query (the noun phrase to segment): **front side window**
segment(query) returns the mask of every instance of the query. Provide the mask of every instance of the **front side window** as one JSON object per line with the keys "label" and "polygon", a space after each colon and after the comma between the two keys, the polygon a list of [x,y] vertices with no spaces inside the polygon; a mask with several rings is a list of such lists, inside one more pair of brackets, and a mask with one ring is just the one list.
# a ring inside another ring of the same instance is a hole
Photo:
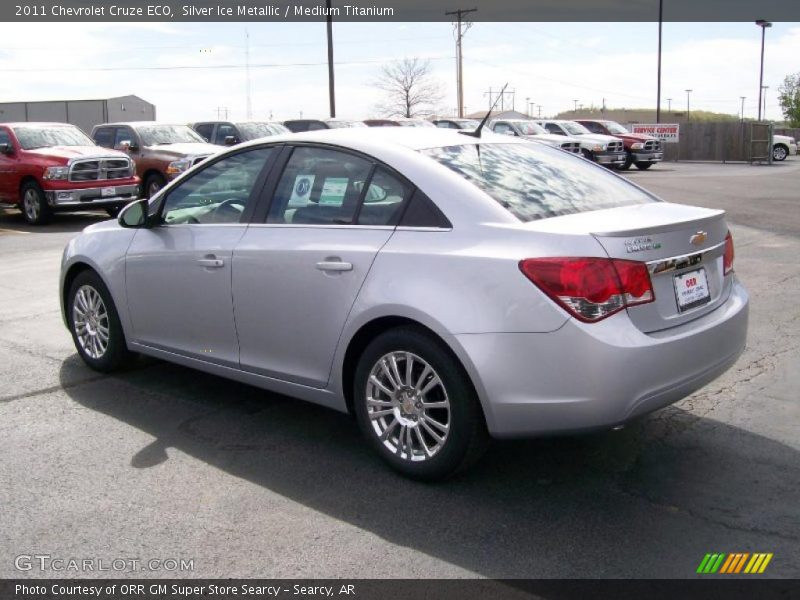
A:
{"label": "front side window", "polygon": [[107,148],[113,148],[114,142],[114,128],[101,128],[96,130],[94,134],[94,140],[97,145]]}
{"label": "front side window", "polygon": [[620,135],[629,134],[629,131],[624,127],[618,123],[611,121],[606,123],[606,126],[610,134],[615,135],[619,134]]}
{"label": "front side window", "polygon": [[0,128],[0,144],[11,144],[10,138],[8,133],[4,130]]}
{"label": "front side window", "polygon": [[206,140],[210,140],[212,136],[214,125],[210,123],[206,123],[204,124],[200,124],[195,126],[195,131],[200,135]]}
{"label": "front side window", "polygon": [[96,145],[92,140],[76,127],[72,126],[56,126],[52,127],[22,126],[14,129],[15,133],[22,148],[26,150],[31,150],[39,148],[59,146],[94,146]]}
{"label": "front side window", "polygon": [[356,213],[363,188],[372,167],[371,162],[350,154],[330,149],[309,147],[298,147],[293,152],[277,185],[268,216],[268,223],[293,224],[352,224]]}
{"label": "front side window", "polygon": [[120,127],[116,129],[113,148],[119,148],[124,141],[132,145],[135,144],[135,137],[133,132],[131,128],[125,127]]}
{"label": "front side window", "polygon": [[490,196],[517,218],[524,222],[569,214],[659,201],[635,186],[601,168],[556,149],[536,144],[492,143],[479,143],[422,150],[421,152],[465,178]]}
{"label": "front side window", "polygon": [[217,128],[214,143],[220,145],[225,145],[227,137],[232,137],[237,138],[236,129],[232,125],[226,124],[220,124]]}
{"label": "front side window", "polygon": [[598,123],[589,122],[584,124],[583,124],[590,132],[598,134],[605,134],[603,126]]}
{"label": "front side window", "polygon": [[179,184],[167,194],[163,211],[163,223],[168,224],[205,224],[238,223],[251,197],[254,186],[273,149],[269,148],[258,148],[228,156],[203,169]]}
{"label": "front side window", "polygon": [[557,135],[565,135],[565,133],[560,126],[554,123],[546,123],[545,126],[547,132]]}
{"label": "front side window", "polygon": [[580,124],[575,122],[569,122],[569,121],[562,124],[563,128],[571,135],[582,135],[590,133],[590,132],[587,128]]}

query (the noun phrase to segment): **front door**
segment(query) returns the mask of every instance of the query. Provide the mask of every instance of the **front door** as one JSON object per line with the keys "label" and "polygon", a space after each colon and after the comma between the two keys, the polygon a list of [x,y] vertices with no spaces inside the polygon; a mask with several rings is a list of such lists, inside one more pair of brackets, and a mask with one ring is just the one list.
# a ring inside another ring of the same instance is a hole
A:
{"label": "front door", "polygon": [[231,274],[233,250],[245,232],[252,204],[260,192],[273,148],[261,147],[229,155],[208,165],[166,192],[162,208],[160,225],[137,231],[126,256],[126,287],[134,341],[156,348],[223,365],[238,366],[238,347],[231,296]]}

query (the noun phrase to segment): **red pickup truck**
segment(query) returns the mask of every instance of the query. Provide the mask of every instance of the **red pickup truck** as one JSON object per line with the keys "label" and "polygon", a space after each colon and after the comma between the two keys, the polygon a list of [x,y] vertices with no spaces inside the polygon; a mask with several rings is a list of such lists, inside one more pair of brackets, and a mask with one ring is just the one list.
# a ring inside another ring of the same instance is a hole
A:
{"label": "red pickup truck", "polygon": [[76,126],[59,123],[25,123],[0,123],[0,203],[13,205],[21,209],[23,216],[28,223],[37,225],[45,223],[55,211],[104,209],[112,215],[138,196],[140,181],[135,172],[135,163],[122,152],[100,148]]}
{"label": "red pickup truck", "polygon": [[615,166],[620,170],[628,170],[633,163],[638,169],[646,170],[654,164],[663,160],[663,151],[661,141],[654,137],[643,134],[632,133],[618,123],[608,120],[590,120],[580,119],[576,121],[583,125],[593,133],[612,135],[623,140],[624,148],[626,152],[626,160],[624,164]]}

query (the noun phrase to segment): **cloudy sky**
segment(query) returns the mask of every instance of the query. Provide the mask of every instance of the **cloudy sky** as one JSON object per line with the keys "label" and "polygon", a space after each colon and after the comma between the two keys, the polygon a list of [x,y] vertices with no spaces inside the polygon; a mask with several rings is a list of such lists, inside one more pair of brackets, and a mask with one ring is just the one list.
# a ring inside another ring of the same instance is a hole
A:
{"label": "cloudy sky", "polygon": [[[246,111],[245,31],[249,32],[253,117],[279,119],[328,116],[325,23],[182,24],[178,23],[126,24],[4,24],[0,27],[3,43],[0,47],[0,101],[95,98],[136,94],[157,105],[158,120],[184,122],[217,117],[218,108],[227,109],[229,119],[243,119]],[[516,109],[524,111],[528,97],[545,116],[572,108],[574,99],[583,105],[634,108],[655,106],[656,86],[657,24],[519,23],[475,23],[464,38],[465,102],[468,112],[487,108],[487,90],[505,84],[516,91]],[[663,54],[663,109],[671,97],[673,109],[685,109],[687,88],[691,88],[691,108],[738,114],[744,95],[746,116],[755,117],[757,108],[760,29],[751,23],[664,23]],[[450,114],[455,110],[455,49],[450,23],[336,23],[334,27],[338,116],[360,118],[376,115],[381,96],[373,84],[382,64],[404,57],[427,58],[445,96],[439,109]],[[776,90],[786,75],[799,70],[800,23],[777,23],[767,33],[764,83],[768,86],[767,117],[781,119]]]}

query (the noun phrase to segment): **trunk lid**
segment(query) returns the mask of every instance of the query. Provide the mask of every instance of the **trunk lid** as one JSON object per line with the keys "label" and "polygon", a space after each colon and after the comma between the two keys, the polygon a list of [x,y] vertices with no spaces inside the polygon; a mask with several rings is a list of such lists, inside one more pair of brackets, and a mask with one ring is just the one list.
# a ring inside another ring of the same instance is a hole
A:
{"label": "trunk lid", "polygon": [[655,297],[655,302],[627,308],[630,318],[639,329],[649,333],[680,325],[713,310],[725,301],[730,290],[730,281],[725,281],[723,274],[723,258],[727,228],[723,211],[662,202],[580,213],[529,223],[532,229],[569,234],[588,234],[598,241],[609,257],[643,262],[647,263]]}

